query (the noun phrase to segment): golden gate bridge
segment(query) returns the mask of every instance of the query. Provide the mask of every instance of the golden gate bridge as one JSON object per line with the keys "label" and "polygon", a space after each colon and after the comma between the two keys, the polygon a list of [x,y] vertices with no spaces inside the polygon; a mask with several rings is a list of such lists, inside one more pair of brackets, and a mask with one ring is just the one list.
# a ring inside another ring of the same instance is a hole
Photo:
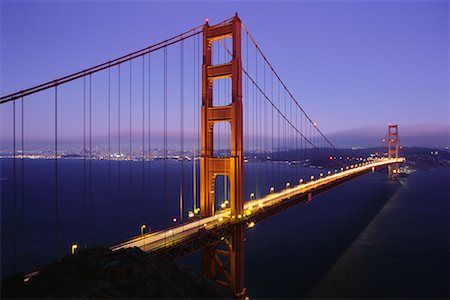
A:
{"label": "golden gate bridge", "polygon": [[[44,105],[53,113],[48,118],[52,122],[51,149],[40,155],[53,161],[52,183],[53,193],[44,199],[53,203],[52,224],[55,259],[71,251],[64,235],[62,206],[66,200],[61,185],[61,160],[67,159],[69,150],[62,145],[66,133],[77,127],[80,152],[76,156],[83,162],[82,179],[77,186],[83,198],[83,215],[82,238],[85,247],[96,245],[95,232],[96,170],[95,161],[105,161],[107,177],[106,199],[114,199],[106,209],[116,211],[109,221],[117,222],[118,231],[127,231],[126,199],[140,198],[140,213],[132,216],[140,226],[140,235],[112,234],[111,250],[133,247],[175,259],[200,250],[202,272],[240,297],[245,298],[244,277],[244,245],[245,231],[257,223],[299,203],[308,203],[317,195],[357,177],[380,168],[388,167],[388,177],[394,180],[398,173],[398,164],[405,160],[398,155],[398,126],[393,124],[388,125],[388,147],[386,156],[356,157],[345,155],[327,138],[289,90],[245,26],[237,15],[215,25],[206,23],[161,42],[84,70],[0,98],[1,108],[11,114],[11,153],[3,157],[13,158],[11,195],[11,251],[14,271],[18,269],[18,251],[26,252],[24,208],[27,202],[40,200],[25,195],[25,186],[35,178],[24,179],[26,173],[25,160],[39,156],[27,147],[26,126],[39,127],[25,112],[25,106]],[[158,216],[159,224],[152,224],[149,210]],[[136,179],[135,171],[142,172]],[[79,245],[72,245],[72,252]],[[78,107],[72,111],[75,102]]]}

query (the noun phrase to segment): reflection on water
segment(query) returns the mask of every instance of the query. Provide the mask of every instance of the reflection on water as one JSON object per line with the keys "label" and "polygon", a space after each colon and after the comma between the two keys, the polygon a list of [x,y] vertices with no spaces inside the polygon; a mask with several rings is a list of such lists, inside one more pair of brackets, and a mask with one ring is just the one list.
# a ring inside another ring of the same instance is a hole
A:
{"label": "reflection on water", "polygon": [[409,177],[405,185],[386,181],[384,173],[368,174],[318,197],[309,205],[300,205],[262,223],[248,231],[246,249],[246,284],[251,298],[447,298],[449,277],[448,266],[448,211],[450,169],[440,169],[429,172],[417,172]]}

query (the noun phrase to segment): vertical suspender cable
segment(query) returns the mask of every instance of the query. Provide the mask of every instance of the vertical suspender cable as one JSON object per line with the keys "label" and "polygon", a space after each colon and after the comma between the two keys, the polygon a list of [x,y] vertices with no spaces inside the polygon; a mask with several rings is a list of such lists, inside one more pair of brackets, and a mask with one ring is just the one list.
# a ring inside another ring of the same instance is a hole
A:
{"label": "vertical suspender cable", "polygon": [[193,211],[196,212],[197,206],[196,204],[197,194],[196,159],[196,134],[197,130],[196,117],[197,110],[196,103],[196,78],[197,63],[198,65],[197,58],[197,36],[194,36],[192,40],[193,64],[192,87],[193,99],[192,97],[193,121],[193,126],[194,130],[193,135],[193,143],[192,166],[192,185],[193,199],[192,203]]}
{"label": "vertical suspender cable", "polygon": [[[151,154],[151,120],[152,122],[151,113],[152,112],[151,105],[151,55],[149,52],[148,57],[148,172],[149,176],[148,183],[149,189],[151,192],[151,185],[152,181],[151,174],[151,163],[152,159]],[[148,214],[149,214],[147,209],[145,209],[146,213],[146,220],[148,220]]]}
{"label": "vertical suspender cable", "polygon": [[167,196],[168,198],[167,191],[167,179],[168,181],[167,174],[168,176],[167,169],[167,46],[164,49],[164,79],[163,83],[164,87],[164,96],[163,115],[164,147],[164,164],[163,179],[163,183],[164,213],[163,212],[164,219],[163,224],[167,225],[168,217],[168,209],[167,204],[168,206],[167,200],[168,202]]}
{"label": "vertical suspender cable", "polygon": [[56,258],[60,257],[59,256],[59,241],[58,218],[59,203],[58,194],[58,113],[57,98],[58,100],[57,86],[55,86],[54,103],[55,110],[54,113],[54,126],[55,154],[55,175],[55,179],[54,177],[55,183],[55,250]]}
{"label": "vertical suspender cable", "polygon": [[183,89],[184,89],[183,83],[184,79],[183,75],[184,69],[184,48],[183,41],[181,41],[180,48],[180,150],[181,162],[180,183],[180,187],[179,210],[180,208],[179,217],[179,221],[182,222],[183,220],[183,195],[184,173],[184,106],[184,102],[183,104],[184,98],[184,93]]}
{"label": "vertical suspender cable", "polygon": [[[280,171],[281,163],[281,147],[280,143],[281,135],[280,131],[281,131],[280,119],[281,115],[279,114],[282,112],[278,111],[277,116],[277,141],[277,165],[278,163],[277,170],[277,179],[280,180],[281,178],[281,169]],[[278,106],[281,110],[280,88],[280,83],[278,79]]]}
{"label": "vertical suspender cable", "polygon": [[133,180],[132,173],[132,164],[133,160],[132,147],[132,60],[130,60],[129,81],[129,155],[128,160],[129,158],[129,175],[128,188],[129,192],[128,196],[130,201],[132,201],[133,197],[133,193],[132,180]]}
{"label": "vertical suspender cable", "polygon": [[[256,168],[255,185],[256,183],[255,192],[255,197],[258,198],[260,197],[259,192],[259,181],[258,183],[260,172],[260,164],[258,160],[259,156],[260,145],[259,144],[260,140],[259,133],[259,103],[258,99],[259,93],[255,85],[255,130],[256,144],[255,146]],[[258,53],[256,47],[255,49],[255,67],[256,85],[258,85]]]}
{"label": "vertical suspender cable", "polygon": [[262,124],[261,123],[262,133],[263,148],[262,167],[263,180],[262,191],[262,195],[265,195],[267,191],[267,187],[269,175],[266,171],[267,166],[268,146],[267,132],[268,128],[267,111],[267,100],[264,96],[268,94],[266,84],[266,65],[264,60],[263,62],[263,79],[264,91],[261,96],[262,106],[262,110],[263,116],[261,120]]}
{"label": "vertical suspender cable", "polygon": [[[276,186],[274,184],[274,107],[275,106],[271,105],[272,109],[271,114],[271,187],[272,187]],[[272,103],[274,103],[273,88],[273,71],[271,74],[271,97]]]}
{"label": "vertical suspender cable", "polygon": [[118,212],[117,210],[118,216],[118,222],[117,226],[120,239],[121,239],[123,230],[122,229],[122,220],[121,211],[122,213],[121,204],[121,194],[122,190],[121,183],[121,162],[122,158],[121,147],[121,66],[119,63],[118,68],[118,113],[117,111],[118,117],[118,157],[119,155],[118,162]]}
{"label": "vertical suspender cable", "polygon": [[[250,145],[251,138],[250,133],[250,112],[249,114],[250,108],[249,87],[249,80],[247,76],[246,79],[246,91],[244,104],[245,112],[245,121],[247,125],[246,127],[247,131],[245,132],[247,136],[247,141],[246,145]],[[249,59],[248,36],[246,33],[246,68],[249,72]],[[249,153],[247,149],[247,157]],[[244,152],[246,148],[244,145]]]}
{"label": "vertical suspender cable", "polygon": [[[295,177],[296,175],[295,180],[297,183],[299,179],[299,163],[298,165],[299,160],[299,156],[298,141],[299,135],[297,134],[296,133],[294,137],[295,139]],[[296,108],[295,113],[295,126],[298,130],[298,112]]]}
{"label": "vertical suspender cable", "polygon": [[197,50],[197,45],[196,41],[197,37],[196,35],[193,39],[193,95],[193,121],[194,125],[193,150],[193,204],[194,213],[196,210],[197,189],[196,166],[196,131],[197,133],[196,118],[197,111],[196,102],[196,70],[198,62],[197,61],[197,54],[196,56]]}
{"label": "vertical suspender cable", "polygon": [[[111,68],[108,68],[108,215],[107,220],[108,223],[112,221],[111,218],[112,205],[111,198],[111,144]],[[113,237],[110,231],[109,236],[112,240]]]}
{"label": "vertical suspender cable", "polygon": [[252,105],[251,110],[251,115],[252,129],[251,133],[252,145],[252,168],[254,179],[254,186],[252,190],[253,192],[256,185],[255,166],[255,155],[256,151],[255,142],[255,88],[252,84],[251,95],[252,100],[251,105]]}
{"label": "vertical suspender cable", "polygon": [[145,210],[144,193],[145,181],[144,183],[145,167],[145,114],[145,56],[143,56],[142,59],[142,130],[141,134],[142,140],[142,161],[141,182],[141,195],[142,221],[146,220],[145,219]]}
{"label": "vertical suspender cable", "polygon": [[295,163],[296,153],[296,149],[295,139],[297,134],[294,132],[293,128],[297,128],[296,119],[294,120],[292,108],[292,101],[290,101],[290,111],[291,115],[290,115],[292,124],[293,122],[294,126],[290,127],[290,137],[289,142],[290,154],[289,159],[293,168],[291,166],[290,171],[290,180],[294,180],[294,184],[297,180],[297,171]]}
{"label": "vertical suspender cable", "polygon": [[92,230],[93,226],[92,221],[92,171],[92,75],[89,75],[89,210],[88,208],[89,214],[89,231],[88,240],[92,242]]}
{"label": "vertical suspender cable", "polygon": [[25,249],[25,231],[26,227],[25,225],[26,221],[25,216],[25,176],[24,157],[25,153],[24,144],[24,99],[22,96],[21,103],[21,148],[22,152],[21,159],[21,218],[22,222],[21,237],[21,252],[22,270],[25,265],[25,256],[26,258]]}
{"label": "vertical suspender cable", "polygon": [[[304,162],[305,156],[303,146],[303,142],[304,140],[301,136],[300,139],[300,158],[299,156],[300,162],[300,179],[303,179],[304,175]],[[301,131],[304,135],[305,133],[303,127],[303,119],[301,111],[300,113],[300,133]]]}
{"label": "vertical suspender cable", "polygon": [[[203,53],[204,52],[199,49],[203,49],[202,46],[202,41],[198,36],[197,41],[197,50],[198,48],[197,55],[197,98],[197,102],[196,106],[199,111],[201,106],[202,100],[201,92],[202,88],[201,69],[202,71],[202,59]],[[201,119],[201,115],[199,112],[197,115],[197,148],[198,156],[200,156],[201,142],[201,136],[200,132],[201,128],[200,129]],[[197,180],[198,183],[197,186],[198,191],[200,187],[200,183],[199,180]],[[197,173],[197,178],[199,178],[199,173]],[[198,198],[199,197],[199,193],[197,193]],[[199,198],[197,204],[199,205]]]}
{"label": "vertical suspender cable", "polygon": [[12,267],[14,273],[17,269],[17,241],[16,237],[17,231],[16,224],[17,226],[17,218],[16,211],[17,207],[16,198],[17,198],[16,191],[16,103],[14,100],[13,105],[13,137],[12,135],[13,141],[13,172],[12,176],[13,182],[13,188],[12,192],[13,196],[13,222],[12,226],[13,238],[12,244],[13,256]]}
{"label": "vertical suspender cable", "polygon": [[[201,91],[202,87],[201,86],[202,82],[201,75],[201,63],[200,63],[202,60],[203,52],[200,52],[200,49],[202,49],[202,42],[198,36],[197,41],[197,45],[198,43],[197,50],[198,48],[197,55],[198,55],[197,62],[198,60],[197,69],[198,67],[197,74],[197,109],[200,109],[201,105],[202,98],[201,97]],[[199,153],[201,148],[200,144],[201,142],[200,127],[201,119],[201,115],[199,112],[197,115],[197,125],[198,123],[197,130],[197,150]],[[199,178],[199,174],[198,173],[197,178]],[[196,187],[199,188],[199,185]]]}
{"label": "vertical suspender cable", "polygon": [[86,77],[83,77],[83,213],[84,241],[84,248],[87,248],[87,190],[86,169],[87,169],[86,162],[86,155],[87,151],[86,146]]}
{"label": "vertical suspender cable", "polygon": [[[283,133],[284,141],[283,140],[284,147],[284,184],[288,181],[287,174],[287,138],[288,124],[286,120],[282,123],[284,123],[284,135]],[[284,114],[286,117],[287,119],[287,104],[286,93],[286,89],[284,89]]]}

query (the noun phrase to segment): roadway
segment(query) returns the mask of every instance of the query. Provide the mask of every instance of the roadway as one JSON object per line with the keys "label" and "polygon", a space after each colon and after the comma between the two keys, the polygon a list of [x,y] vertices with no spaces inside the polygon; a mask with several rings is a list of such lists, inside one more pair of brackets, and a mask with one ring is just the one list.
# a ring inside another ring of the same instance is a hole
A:
{"label": "roadway", "polygon": [[195,218],[189,221],[173,227],[137,236],[111,247],[113,251],[124,248],[137,247],[146,252],[156,252],[166,248],[170,248],[180,244],[206,231],[215,229],[231,223],[239,222],[246,222],[250,228],[255,225],[251,220],[252,216],[256,215],[263,210],[267,210],[292,198],[301,195],[307,195],[324,186],[329,186],[334,183],[338,183],[344,179],[361,175],[377,168],[384,167],[392,164],[404,162],[404,158],[392,159],[383,158],[367,162],[353,165],[342,168],[331,173],[324,174],[318,178],[311,177],[309,182],[296,185],[285,189],[279,192],[274,192],[262,198],[249,201],[244,204],[244,211],[243,215],[231,216],[230,209],[224,209],[217,211],[214,216],[199,219]]}

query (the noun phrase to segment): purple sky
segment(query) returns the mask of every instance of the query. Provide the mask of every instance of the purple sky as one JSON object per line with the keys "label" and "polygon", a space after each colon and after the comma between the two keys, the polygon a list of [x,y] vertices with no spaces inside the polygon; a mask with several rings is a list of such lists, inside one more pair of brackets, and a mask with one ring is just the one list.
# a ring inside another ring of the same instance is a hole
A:
{"label": "purple sky", "polygon": [[[201,24],[208,18],[211,24],[229,18],[237,12],[293,94],[322,130],[340,146],[363,145],[378,145],[389,122],[397,122],[405,145],[448,146],[449,117],[449,1],[368,1],[212,2],[160,2],[152,1],[110,2],[106,1],[42,2],[2,1],[0,5],[1,13],[1,73],[0,94],[3,95],[65,75],[149,45]],[[29,123],[46,124],[42,130],[51,131],[51,115],[48,111],[51,103],[43,101],[26,111]],[[11,109],[1,108],[3,136],[8,125]],[[28,125],[26,134],[38,136],[39,126]],[[70,116],[70,106],[65,113]]]}

